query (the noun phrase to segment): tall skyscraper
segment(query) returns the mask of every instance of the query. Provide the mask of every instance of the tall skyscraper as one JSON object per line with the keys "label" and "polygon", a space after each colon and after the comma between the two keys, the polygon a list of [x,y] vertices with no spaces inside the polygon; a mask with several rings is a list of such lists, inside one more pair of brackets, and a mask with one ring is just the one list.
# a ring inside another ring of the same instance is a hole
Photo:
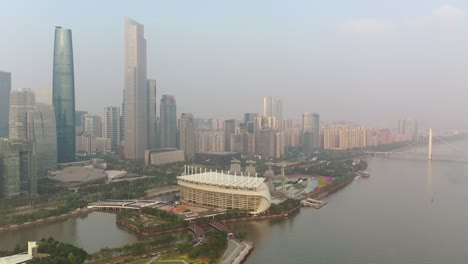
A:
{"label": "tall skyscraper", "polygon": [[269,117],[273,116],[274,110],[273,111],[274,105],[273,107],[274,100],[272,97],[266,96],[265,96],[263,100],[263,116],[265,117]]}
{"label": "tall skyscraper", "polygon": [[282,100],[273,97],[267,96],[265,96],[263,100],[263,116],[266,117],[274,117],[277,119],[282,120],[283,118],[283,105]]}
{"label": "tall skyscraper", "polygon": [[34,93],[28,88],[20,88],[20,89],[11,90],[10,97],[9,122],[9,137],[13,139],[28,139],[27,124],[27,112],[31,110],[35,109],[35,100]]}
{"label": "tall skyscraper", "polygon": [[417,120],[413,119],[408,119],[404,120],[398,120],[398,133],[404,135],[406,135],[408,141],[409,140],[414,141],[418,139],[418,127]]}
{"label": "tall skyscraper", "polygon": [[195,154],[195,129],[193,115],[190,113],[182,113],[179,122],[179,149],[184,151],[184,153],[188,160],[193,159]]}
{"label": "tall skyscraper", "polygon": [[156,84],[156,80],[147,80],[147,117],[148,115],[147,122],[147,128],[148,126],[147,133],[148,149],[156,149],[157,147],[157,110],[157,103]]}
{"label": "tall skyscraper", "polygon": [[11,87],[11,73],[2,71],[0,71],[0,138],[9,138],[9,102]]}
{"label": "tall skyscraper", "polygon": [[88,111],[82,111],[76,110],[75,113],[75,135],[77,135],[83,131],[81,120],[83,115],[88,114]]}
{"label": "tall skyscraper", "polygon": [[125,135],[125,91],[124,89],[123,94],[122,109],[121,113],[120,122],[120,145],[124,145]]}
{"label": "tall skyscraper", "polygon": [[283,105],[282,100],[278,99],[276,99],[274,103],[274,111],[275,109],[274,116],[279,120],[283,120]]}
{"label": "tall skyscraper", "polygon": [[22,139],[0,139],[0,181],[3,183],[0,186],[0,197],[9,197],[21,194],[24,194],[32,196],[37,194],[37,183],[36,160],[35,150],[32,140]]}
{"label": "tall skyscraper", "polygon": [[135,160],[143,160],[145,151],[147,148],[147,67],[146,59],[147,53],[146,40],[144,37],[144,26],[129,18],[125,17],[125,85],[124,83],[125,94],[125,158]]}
{"label": "tall skyscraper", "polygon": [[34,148],[36,153],[37,167],[37,178],[47,177],[48,171],[56,169],[57,165],[57,138],[56,131],[55,112],[52,105],[42,104],[36,104],[36,109],[28,111],[27,121],[28,123],[28,139],[33,141]]}
{"label": "tall skyscraper", "polygon": [[73,57],[72,38],[72,34],[71,30],[60,27],[56,27],[55,32],[54,52],[53,75],[53,103],[55,112],[57,132],[57,155],[59,163],[63,163],[75,161],[75,106],[74,71]]}
{"label": "tall skyscraper", "polygon": [[81,117],[82,131],[88,134],[92,135],[96,137],[101,137],[102,135],[102,121],[101,117],[95,114],[86,114]]}
{"label": "tall skyscraper", "polygon": [[176,102],[174,96],[170,95],[163,95],[161,99],[160,108],[160,148],[177,148],[177,119]]}
{"label": "tall skyscraper", "polygon": [[121,137],[120,133],[121,129],[121,123],[120,125],[121,118],[120,113],[120,109],[119,107],[115,107],[109,106],[104,109],[103,132],[103,137],[111,139],[111,142],[112,148],[116,148],[120,146],[120,141]]}
{"label": "tall skyscraper", "polygon": [[314,149],[316,149],[320,147],[320,134],[319,119],[319,115],[316,113],[304,113],[303,115],[302,122],[303,144],[304,151],[307,153],[311,153]]}

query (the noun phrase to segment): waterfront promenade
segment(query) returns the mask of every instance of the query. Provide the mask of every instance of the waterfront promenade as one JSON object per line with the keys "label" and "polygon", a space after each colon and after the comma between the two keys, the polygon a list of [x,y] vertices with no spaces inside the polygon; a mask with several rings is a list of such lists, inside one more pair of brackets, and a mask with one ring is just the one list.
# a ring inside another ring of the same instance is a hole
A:
{"label": "waterfront promenade", "polygon": [[248,241],[246,241],[240,242],[239,240],[235,239],[229,239],[228,242],[228,246],[224,254],[220,263],[223,264],[239,264],[243,262],[247,257],[253,249],[253,243]]}

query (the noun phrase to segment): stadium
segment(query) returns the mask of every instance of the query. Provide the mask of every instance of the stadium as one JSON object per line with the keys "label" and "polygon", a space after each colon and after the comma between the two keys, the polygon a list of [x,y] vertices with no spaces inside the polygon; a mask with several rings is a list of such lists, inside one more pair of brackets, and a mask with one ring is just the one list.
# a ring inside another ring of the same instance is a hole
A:
{"label": "stadium", "polygon": [[257,215],[268,210],[271,204],[271,198],[268,186],[264,182],[265,178],[250,177],[246,176],[230,175],[223,172],[211,171],[204,171],[191,167],[186,167],[185,171],[185,175],[177,177],[180,188],[180,198],[182,202],[224,209],[233,209],[246,210],[253,215]]}

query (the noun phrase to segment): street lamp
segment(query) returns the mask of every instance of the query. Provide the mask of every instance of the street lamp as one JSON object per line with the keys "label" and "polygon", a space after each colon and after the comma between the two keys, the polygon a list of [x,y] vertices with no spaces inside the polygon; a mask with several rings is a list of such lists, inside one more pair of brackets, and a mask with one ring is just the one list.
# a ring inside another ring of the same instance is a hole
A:
{"label": "street lamp", "polygon": [[115,193],[116,189],[115,188],[111,189],[113,190],[113,200],[115,203]]}

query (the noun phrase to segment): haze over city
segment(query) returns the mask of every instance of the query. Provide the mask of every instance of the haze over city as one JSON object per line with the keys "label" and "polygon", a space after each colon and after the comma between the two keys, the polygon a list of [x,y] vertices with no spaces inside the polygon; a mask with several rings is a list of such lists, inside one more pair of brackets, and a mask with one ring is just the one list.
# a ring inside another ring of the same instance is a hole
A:
{"label": "haze over city", "polygon": [[0,51],[0,70],[12,72],[12,88],[37,88],[41,86],[52,87],[52,63],[54,26],[63,26],[73,30],[75,74],[76,109],[102,114],[104,106],[122,104],[124,47],[123,17],[129,16],[144,24],[148,56],[148,78],[157,79],[158,95],[173,94],[177,99],[178,113],[193,112],[195,117],[238,118],[245,112],[262,112],[262,96],[269,95],[283,99],[284,116],[299,121],[303,112],[319,112],[324,122],[345,120],[394,127],[397,119],[410,117],[420,120],[420,126],[439,128],[468,128],[468,123],[461,121],[468,109],[464,100],[468,95],[468,83],[467,20],[468,3],[461,1],[393,1],[384,3],[375,1],[296,1],[292,4],[280,1],[243,1],[229,2],[207,1],[142,1],[136,2],[82,1],[72,4],[56,1],[10,1],[2,5],[0,29],[3,41]]}

